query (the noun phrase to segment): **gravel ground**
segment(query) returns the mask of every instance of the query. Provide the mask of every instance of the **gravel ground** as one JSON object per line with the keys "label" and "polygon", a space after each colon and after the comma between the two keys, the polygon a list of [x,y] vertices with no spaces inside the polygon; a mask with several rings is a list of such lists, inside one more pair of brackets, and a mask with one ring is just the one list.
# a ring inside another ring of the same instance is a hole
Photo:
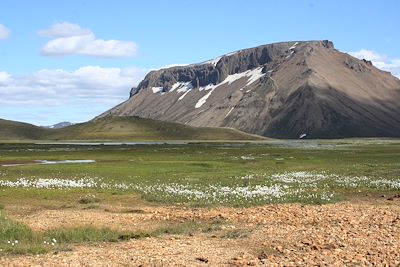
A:
{"label": "gravel ground", "polygon": [[193,209],[181,207],[141,207],[140,212],[132,212],[93,210],[46,210],[28,213],[18,213],[17,207],[11,208],[8,212],[11,217],[25,223],[36,230],[44,230],[52,228],[83,225],[106,226],[117,229],[130,230],[151,228],[164,222],[182,222],[192,220],[211,221],[217,219],[223,221],[222,229],[216,232],[154,237],[117,243],[104,243],[77,245],[71,246],[72,250],[40,255],[18,256],[5,256],[0,259],[0,266],[400,266],[400,199],[394,199],[393,201],[381,200],[354,202],[347,202],[318,206],[301,205],[297,204],[271,205],[251,208],[227,208]]}

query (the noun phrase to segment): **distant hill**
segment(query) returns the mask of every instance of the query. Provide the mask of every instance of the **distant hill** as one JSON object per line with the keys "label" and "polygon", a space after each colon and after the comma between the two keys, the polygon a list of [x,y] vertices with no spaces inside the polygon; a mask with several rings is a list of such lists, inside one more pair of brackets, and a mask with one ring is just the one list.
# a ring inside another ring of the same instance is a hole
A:
{"label": "distant hill", "polygon": [[42,126],[45,128],[55,129],[59,129],[67,127],[73,125],[73,123],[69,122],[62,122],[49,126]]}
{"label": "distant hill", "polygon": [[52,129],[39,127],[29,124],[11,121],[0,120],[0,140],[100,140],[109,141],[118,140],[194,140],[259,140],[266,139],[260,136],[247,134],[234,129],[205,127],[196,127],[173,123],[135,117],[104,117],[84,123],[77,124],[63,128],[57,129]]}
{"label": "distant hill", "polygon": [[84,123],[78,124],[61,129],[53,130],[51,134],[51,139],[86,140],[241,140],[262,139],[262,137],[254,135],[247,134],[237,130],[224,128],[198,127],[188,126],[177,123],[166,122],[150,119],[146,119],[135,117],[105,117]]}
{"label": "distant hill", "polygon": [[0,140],[35,140],[40,139],[48,134],[48,130],[31,124],[18,122],[0,119]]}
{"label": "distant hill", "polygon": [[237,51],[206,62],[151,71],[136,88],[132,88],[129,99],[99,116],[136,116],[180,123],[196,126],[231,127],[250,133],[277,138],[334,138],[357,137],[400,137],[400,80],[389,73],[378,69],[370,61],[358,59],[335,49],[332,42],[325,40],[274,43]]}

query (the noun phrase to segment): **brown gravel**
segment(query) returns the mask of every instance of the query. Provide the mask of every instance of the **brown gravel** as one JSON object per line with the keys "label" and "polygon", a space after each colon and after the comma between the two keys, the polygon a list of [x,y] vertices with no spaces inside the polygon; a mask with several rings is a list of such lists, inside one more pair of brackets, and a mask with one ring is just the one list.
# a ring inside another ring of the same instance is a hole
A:
{"label": "brown gravel", "polygon": [[[82,225],[106,226],[117,229],[134,230],[143,227],[149,229],[164,222],[182,222],[190,220],[210,221],[218,219],[224,222],[222,229],[216,232],[148,238],[117,243],[98,243],[72,246],[72,251],[29,256],[8,256],[0,258],[0,266],[264,266],[400,266],[400,201],[366,201],[364,202],[349,202],[319,206],[304,206],[297,204],[273,205],[251,208],[230,208],[192,209],[181,207],[141,207],[141,213],[107,212],[99,210],[45,210],[23,215],[14,210],[9,210],[9,216],[19,220],[36,230]],[[236,231],[244,234],[240,236],[223,235],[229,231]]]}

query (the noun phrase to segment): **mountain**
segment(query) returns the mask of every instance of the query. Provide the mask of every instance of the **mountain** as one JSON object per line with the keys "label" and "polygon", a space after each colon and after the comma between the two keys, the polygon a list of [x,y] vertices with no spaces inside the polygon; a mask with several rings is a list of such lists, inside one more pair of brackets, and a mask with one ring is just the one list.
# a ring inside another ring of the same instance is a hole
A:
{"label": "mountain", "polygon": [[142,141],[149,140],[264,140],[264,137],[249,134],[233,129],[205,127],[195,127],[174,123],[134,117],[106,117],[99,119],[62,128],[54,129],[39,127],[29,124],[12,121],[0,120],[0,140],[26,141],[29,140],[84,140],[121,141],[138,140]]}
{"label": "mountain", "polygon": [[332,42],[325,40],[274,43],[231,53],[203,63],[151,71],[137,87],[132,89],[128,100],[102,114],[97,118],[109,116],[136,116],[180,123],[195,126],[232,127],[249,133],[278,138],[333,138],[356,137],[400,137],[400,80],[388,73],[375,68],[370,61],[357,59],[335,49]]}
{"label": "mountain", "polygon": [[57,129],[63,128],[73,125],[73,123],[69,122],[62,122],[49,126],[44,126],[44,128]]}

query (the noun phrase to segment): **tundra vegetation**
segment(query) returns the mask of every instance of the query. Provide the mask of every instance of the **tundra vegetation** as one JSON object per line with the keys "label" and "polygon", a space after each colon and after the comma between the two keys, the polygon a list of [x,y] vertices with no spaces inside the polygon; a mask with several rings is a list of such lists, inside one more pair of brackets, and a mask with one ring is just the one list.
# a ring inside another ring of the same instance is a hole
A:
{"label": "tundra vegetation", "polygon": [[0,145],[0,254],[36,254],[51,251],[66,251],[75,243],[112,242],[171,234],[191,234],[195,232],[216,232],[220,237],[241,238],[250,234],[248,229],[226,229],[224,219],[167,221],[136,230],[116,229],[92,225],[46,229],[32,229],[23,222],[24,215],[44,210],[89,210],[139,214],[143,212],[142,207],[178,206],[184,209],[207,209],[223,207],[246,207],[280,203],[300,203],[304,205],[318,205],[343,201],[356,201],[360,199],[390,198],[397,195],[400,189],[400,140],[346,139],[340,140],[237,142],[214,142],[202,143],[121,145],[67,144],[20,144],[6,143]]}

